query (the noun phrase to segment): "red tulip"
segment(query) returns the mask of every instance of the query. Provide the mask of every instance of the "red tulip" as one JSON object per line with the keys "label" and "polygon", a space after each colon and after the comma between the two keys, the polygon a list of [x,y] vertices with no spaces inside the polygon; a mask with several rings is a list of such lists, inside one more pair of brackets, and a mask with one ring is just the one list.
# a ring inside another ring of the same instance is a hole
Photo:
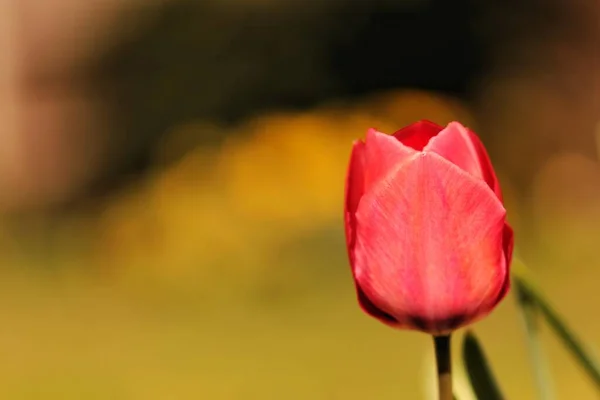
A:
{"label": "red tulip", "polygon": [[348,253],[361,307],[369,314],[392,327],[417,330],[436,335],[446,334],[486,316],[505,296],[510,287],[509,270],[513,246],[513,231],[507,223],[499,184],[485,148],[475,134],[455,121],[444,128],[428,121],[419,121],[389,136],[370,128],[365,142],[356,141],[353,147],[347,177],[345,199],[345,224]]}

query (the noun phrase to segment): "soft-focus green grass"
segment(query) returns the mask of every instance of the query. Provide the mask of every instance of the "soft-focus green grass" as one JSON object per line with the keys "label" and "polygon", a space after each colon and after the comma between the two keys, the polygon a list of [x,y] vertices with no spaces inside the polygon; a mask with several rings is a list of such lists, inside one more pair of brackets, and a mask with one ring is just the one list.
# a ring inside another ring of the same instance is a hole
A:
{"label": "soft-focus green grass", "polygon": [[[234,399],[424,399],[431,358],[429,337],[418,333],[394,331],[363,315],[357,307],[351,282],[341,269],[327,284],[306,282],[290,296],[281,296],[269,302],[256,298],[202,298],[169,291],[138,292],[72,279],[33,280],[21,277],[4,278],[0,292],[0,313],[2,320],[0,331],[0,397],[4,399]],[[509,298],[489,318],[475,326],[509,399],[532,399],[534,395],[519,323],[515,313],[513,299]],[[571,323],[588,339],[599,345],[600,322],[594,318],[598,304],[585,299],[595,294],[594,280],[587,276],[548,275],[542,279],[547,291]],[[556,341],[545,337],[560,398],[595,399],[594,392]],[[323,265],[322,268],[344,268],[344,265]]]}

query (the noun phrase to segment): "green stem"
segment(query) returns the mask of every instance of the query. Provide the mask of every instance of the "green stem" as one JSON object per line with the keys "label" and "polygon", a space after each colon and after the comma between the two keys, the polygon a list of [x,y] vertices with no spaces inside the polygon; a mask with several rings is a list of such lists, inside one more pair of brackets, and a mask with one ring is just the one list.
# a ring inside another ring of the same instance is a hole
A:
{"label": "green stem", "polygon": [[520,285],[516,285],[516,295],[523,319],[530,356],[532,363],[534,376],[537,384],[538,394],[540,400],[553,400],[555,397],[552,389],[550,372],[548,368],[548,364],[545,356],[539,334],[539,317],[537,307],[535,303],[522,289]]}
{"label": "green stem", "polygon": [[453,400],[452,381],[451,354],[451,349],[450,345],[451,339],[450,335],[446,335],[442,336],[433,336],[437,370],[439,400]]}
{"label": "green stem", "polygon": [[600,389],[600,367],[590,354],[583,344],[575,334],[563,321],[556,311],[550,306],[548,302],[541,293],[534,285],[525,266],[521,263],[515,263],[513,270],[513,278],[515,285],[533,301],[546,320],[573,355],[598,389]]}

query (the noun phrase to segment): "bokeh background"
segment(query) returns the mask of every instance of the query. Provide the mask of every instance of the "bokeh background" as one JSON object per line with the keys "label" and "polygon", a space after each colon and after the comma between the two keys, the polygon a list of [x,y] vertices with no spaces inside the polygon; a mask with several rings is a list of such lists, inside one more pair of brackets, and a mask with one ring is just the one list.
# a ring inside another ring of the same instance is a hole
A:
{"label": "bokeh background", "polygon": [[[371,126],[388,133],[424,117],[441,124],[457,119],[474,128],[487,146],[502,181],[511,223],[516,227],[518,254],[538,275],[544,290],[575,330],[594,348],[600,348],[600,163],[600,3],[589,0],[489,0],[485,2],[417,0],[338,0],[326,2],[250,0],[0,0],[0,398],[5,399],[123,400],[184,399],[431,399],[432,357],[428,336],[391,330],[359,312],[347,264],[341,219],[344,176],[351,143]],[[522,328],[512,296],[490,317],[475,326],[509,399],[535,399]],[[597,399],[597,394],[557,340],[543,332],[559,399]]]}

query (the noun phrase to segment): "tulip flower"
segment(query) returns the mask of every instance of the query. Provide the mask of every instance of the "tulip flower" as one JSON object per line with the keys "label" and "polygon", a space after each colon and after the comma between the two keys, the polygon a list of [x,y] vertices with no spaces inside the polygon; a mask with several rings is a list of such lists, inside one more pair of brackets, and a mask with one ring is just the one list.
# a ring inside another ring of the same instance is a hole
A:
{"label": "tulip flower", "polygon": [[397,328],[418,330],[437,335],[445,334],[479,319],[489,313],[509,290],[509,267],[513,244],[513,233],[507,222],[499,184],[486,151],[476,135],[455,121],[444,128],[427,121],[419,121],[390,136],[370,129],[364,142],[354,142],[346,185],[345,221],[348,252],[361,306],[369,314],[387,324]]}
{"label": "tulip flower", "polygon": [[[457,122],[450,123],[445,128],[428,121],[420,121],[389,135],[370,129],[364,142],[356,141],[353,147],[347,177],[345,199],[345,224],[348,253],[360,304],[366,313],[395,328],[417,330],[431,334],[438,338],[448,338],[452,331],[480,319],[490,313],[506,294],[510,287],[509,270],[513,246],[513,231],[507,223],[499,183],[484,146],[474,133]],[[449,351],[448,342],[436,341],[436,350]]]}

